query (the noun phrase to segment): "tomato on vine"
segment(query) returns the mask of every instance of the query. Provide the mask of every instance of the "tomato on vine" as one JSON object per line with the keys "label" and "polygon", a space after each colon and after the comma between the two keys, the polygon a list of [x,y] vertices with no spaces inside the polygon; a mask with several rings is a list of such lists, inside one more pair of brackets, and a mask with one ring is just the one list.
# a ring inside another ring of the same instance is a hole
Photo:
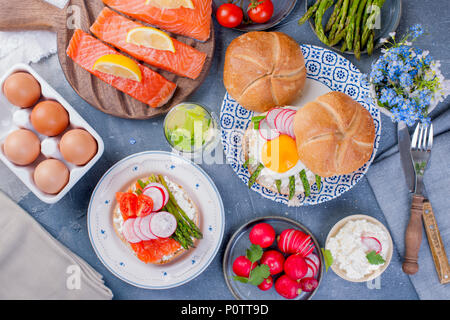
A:
{"label": "tomato on vine", "polygon": [[264,23],[268,21],[269,21],[272,16],[274,11],[274,7],[272,1],[270,0],[252,0],[248,6],[247,11],[247,13],[249,17],[253,22],[258,23]]}

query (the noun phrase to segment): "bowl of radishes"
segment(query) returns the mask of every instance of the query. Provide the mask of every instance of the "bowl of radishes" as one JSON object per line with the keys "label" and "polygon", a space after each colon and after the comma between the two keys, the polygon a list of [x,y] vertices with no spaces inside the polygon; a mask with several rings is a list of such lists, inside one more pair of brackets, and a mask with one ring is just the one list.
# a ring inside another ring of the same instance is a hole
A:
{"label": "bowl of radishes", "polygon": [[260,299],[265,300],[292,299],[303,300],[310,299],[318,289],[323,273],[323,263],[324,259],[318,242],[308,229],[298,222],[284,217],[271,216],[253,220],[240,227],[234,234],[230,240],[225,251],[223,263],[224,276],[228,287],[236,299]]}

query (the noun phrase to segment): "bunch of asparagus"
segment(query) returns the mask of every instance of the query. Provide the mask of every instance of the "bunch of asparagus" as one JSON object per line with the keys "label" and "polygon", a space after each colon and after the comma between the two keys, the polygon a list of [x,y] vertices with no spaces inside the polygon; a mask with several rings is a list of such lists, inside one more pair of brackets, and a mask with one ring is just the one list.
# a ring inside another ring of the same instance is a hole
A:
{"label": "bunch of asparagus", "polygon": [[[368,56],[372,55],[374,47],[374,32],[375,22],[379,15],[381,8],[384,4],[385,0],[336,0],[318,0],[307,11],[299,21],[300,26],[310,18],[314,16],[315,26],[315,31],[319,39],[328,46],[335,46],[341,43],[341,51],[353,50],[356,58],[359,60],[361,55],[361,51],[367,49]],[[324,29],[323,18],[325,12],[334,5],[334,9]]]}

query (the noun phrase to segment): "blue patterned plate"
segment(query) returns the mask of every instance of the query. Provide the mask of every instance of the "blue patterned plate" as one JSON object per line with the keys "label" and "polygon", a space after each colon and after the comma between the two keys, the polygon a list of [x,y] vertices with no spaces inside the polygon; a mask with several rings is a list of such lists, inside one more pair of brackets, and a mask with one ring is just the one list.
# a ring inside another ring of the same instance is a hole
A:
{"label": "blue patterned plate", "polygon": [[[101,179],[94,190],[89,204],[87,221],[90,240],[96,254],[109,271],[122,280],[135,286],[147,289],[163,289],[172,288],[183,284],[193,279],[202,273],[212,261],[216,254],[222,241],[224,230],[224,208],[219,192],[210,177],[197,165],[175,154],[161,151],[149,151],[131,155],[112,166]],[[200,213],[200,226],[204,237],[196,242],[196,247],[190,250],[171,262],[163,265],[146,264],[139,260],[134,254],[118,237],[115,233],[112,222],[112,213],[116,204],[115,199],[115,193],[121,191],[139,178],[146,177],[150,173],[158,173],[171,177],[172,181],[181,185],[195,203]]]}
{"label": "blue patterned plate", "polygon": [[[303,205],[313,205],[328,201],[337,197],[354,186],[364,175],[367,171],[374,158],[379,145],[381,130],[380,114],[378,108],[372,103],[368,104],[366,97],[370,95],[370,88],[360,82],[362,74],[349,60],[334,52],[321,47],[310,45],[301,45],[307,70],[307,79],[303,96],[291,105],[300,106],[329,91],[340,91],[347,94],[357,101],[369,111],[374,120],[376,135],[373,152],[369,161],[356,171],[350,174],[330,177],[322,180],[322,184],[319,191],[314,183],[311,189],[311,196],[305,197],[303,193],[294,201],[289,201],[288,197],[271,191],[256,183],[250,188],[266,198],[285,204],[298,206]],[[221,109],[220,120],[222,132],[222,141],[227,161],[242,181],[247,184],[250,176],[249,172],[243,165],[245,161],[241,143],[244,134],[254,114],[241,106],[227,93],[224,98]]]}

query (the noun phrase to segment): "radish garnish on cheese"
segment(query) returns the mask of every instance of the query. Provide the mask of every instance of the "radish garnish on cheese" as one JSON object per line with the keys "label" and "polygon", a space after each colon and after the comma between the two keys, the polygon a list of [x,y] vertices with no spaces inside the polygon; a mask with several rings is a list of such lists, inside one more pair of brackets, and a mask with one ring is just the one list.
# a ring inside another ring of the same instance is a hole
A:
{"label": "radish garnish on cheese", "polygon": [[150,221],[150,229],[153,234],[158,237],[163,238],[167,238],[171,236],[175,231],[177,227],[177,221],[174,215],[168,212],[160,211],[161,212],[154,213]]}
{"label": "radish garnish on cheese", "polygon": [[131,243],[137,243],[142,241],[136,234],[134,230],[134,225],[135,219],[133,218],[129,218],[124,222],[122,232],[123,235],[126,240]]}

